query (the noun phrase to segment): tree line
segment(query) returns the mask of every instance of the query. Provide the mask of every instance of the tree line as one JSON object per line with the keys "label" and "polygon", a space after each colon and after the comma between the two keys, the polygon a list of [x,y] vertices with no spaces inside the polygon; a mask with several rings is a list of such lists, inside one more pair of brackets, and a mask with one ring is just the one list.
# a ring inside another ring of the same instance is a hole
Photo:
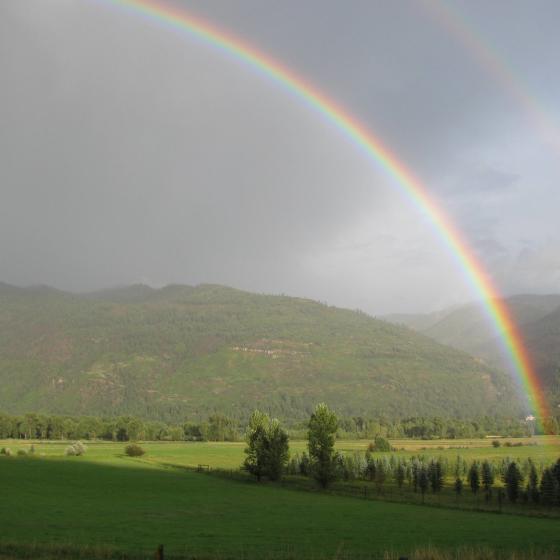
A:
{"label": "tree line", "polygon": [[[30,413],[19,415],[0,413],[0,439],[50,439],[54,440],[99,439],[111,441],[146,440],[157,441],[240,441],[251,420],[236,419],[220,413],[211,414],[205,421],[189,420],[179,423],[145,420],[131,415],[114,417],[70,416]],[[430,417],[415,417],[393,420],[381,418],[371,419],[361,416],[338,418],[336,434],[337,439],[372,439],[378,435],[386,438],[441,439],[474,438],[496,435],[511,437],[528,436],[535,432],[535,422],[527,422],[519,419],[484,417],[470,420]],[[287,432],[294,440],[307,437],[307,423],[290,424]],[[558,434],[558,423],[554,417],[543,423],[548,433]]]}
{"label": "tree line", "polygon": [[264,476],[273,481],[281,479],[284,474],[311,477],[324,489],[337,480],[349,481],[360,480],[374,483],[378,493],[383,493],[385,486],[391,482],[400,490],[407,488],[423,497],[429,492],[437,495],[452,480],[452,489],[458,498],[467,490],[475,496],[482,494],[487,504],[495,500],[500,506],[505,499],[514,504],[519,502],[555,506],[560,506],[560,458],[552,465],[537,464],[529,458],[522,463],[508,457],[496,462],[474,460],[469,463],[459,455],[454,461],[444,458],[436,458],[423,456],[399,457],[393,454],[374,457],[374,451],[391,451],[389,441],[378,435],[366,453],[342,454],[335,451],[335,438],[339,425],[338,417],[324,404],[319,404],[311,415],[307,431],[308,451],[289,458],[289,437],[278,421],[259,411],[253,413],[246,436],[245,460],[242,467],[260,481]]}
{"label": "tree line", "polygon": [[139,440],[158,441],[236,441],[241,438],[239,425],[236,421],[223,415],[217,414],[211,415],[205,422],[194,422],[186,421],[182,424],[169,424],[159,421],[148,421],[132,416],[121,416],[110,418],[83,416],[71,416],[49,415],[30,413],[22,415],[11,415],[0,412],[0,439],[86,440],[129,441]]}

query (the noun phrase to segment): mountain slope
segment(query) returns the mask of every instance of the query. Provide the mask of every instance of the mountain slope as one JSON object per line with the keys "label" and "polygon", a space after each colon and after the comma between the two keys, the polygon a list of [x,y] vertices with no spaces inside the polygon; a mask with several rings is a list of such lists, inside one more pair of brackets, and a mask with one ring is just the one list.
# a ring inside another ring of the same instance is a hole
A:
{"label": "mountain slope", "polygon": [[324,400],[346,415],[413,415],[472,416],[484,414],[520,414],[521,408],[510,380],[497,370],[487,367],[466,354],[437,343],[428,337],[357,312],[329,307],[310,300],[278,296],[258,295],[215,285],[169,286],[160,290],[137,286],[78,296],[44,288],[22,289],[0,284],[0,408],[10,412],[33,411],[99,414],[132,413],[146,417],[168,419],[203,416],[215,410],[243,416],[256,406],[264,407],[283,418],[304,418],[315,403]]}
{"label": "mountain slope", "polygon": [[[549,393],[554,404],[558,404],[560,395],[560,295],[518,295],[507,298],[505,302],[519,327],[540,379]],[[506,367],[507,363],[503,353],[501,340],[486,317],[483,307],[477,303],[425,315],[404,315],[386,317],[390,321],[410,327],[430,337],[439,342],[465,351],[501,368]]]}

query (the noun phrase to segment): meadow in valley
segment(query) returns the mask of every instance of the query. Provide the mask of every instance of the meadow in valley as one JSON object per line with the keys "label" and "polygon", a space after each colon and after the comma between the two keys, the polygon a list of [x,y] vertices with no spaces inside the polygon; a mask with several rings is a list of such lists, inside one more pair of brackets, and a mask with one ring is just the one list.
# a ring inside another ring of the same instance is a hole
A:
{"label": "meadow in valley", "polygon": [[[466,486],[459,497],[452,488],[458,455],[465,462],[489,460],[496,467],[502,460],[516,460],[521,467],[530,457],[537,466],[552,464],[558,457],[558,436],[543,436],[510,441],[525,445],[493,447],[490,440],[391,441],[394,452],[370,454],[379,462],[440,459],[447,467],[443,488],[438,494],[414,492],[406,480],[401,489],[388,473],[380,489],[378,482],[348,477],[321,491],[310,478],[288,473],[281,482],[258,482],[241,468],[246,444],[239,442],[141,442],[145,454],[140,457],[127,457],[124,442],[86,442],[86,452],[81,456],[66,456],[67,442],[7,440],[0,442],[0,447],[9,448],[13,456],[0,456],[0,475],[4,485],[0,505],[0,558],[75,558],[152,558],[157,546],[164,543],[166,558],[377,558],[413,555],[415,550],[449,551],[487,548],[497,555],[521,550],[528,557],[554,557],[560,551],[559,508],[503,503],[499,514],[495,495],[488,504],[481,491],[475,497]],[[365,457],[368,441],[337,441],[337,450],[346,457]],[[307,441],[290,442],[291,457],[300,457],[306,450]],[[495,489],[503,485],[496,475]]]}

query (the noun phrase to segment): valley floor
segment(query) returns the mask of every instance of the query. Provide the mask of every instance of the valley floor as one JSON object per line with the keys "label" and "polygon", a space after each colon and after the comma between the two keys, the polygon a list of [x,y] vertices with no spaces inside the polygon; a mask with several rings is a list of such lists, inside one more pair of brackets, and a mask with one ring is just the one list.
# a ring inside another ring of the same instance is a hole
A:
{"label": "valley floor", "polygon": [[[148,453],[138,460],[124,456],[124,444],[89,442],[86,456],[64,457],[65,443],[36,442],[34,457],[0,457],[0,479],[2,483],[0,506],[0,557],[39,557],[38,550],[58,550],[53,557],[73,557],[72,547],[91,545],[102,547],[95,553],[83,554],[82,558],[111,556],[113,549],[127,553],[152,555],[157,545],[163,543],[169,555],[202,558],[380,558],[387,551],[405,555],[417,547],[489,547],[498,551],[560,550],[560,523],[559,519],[489,513],[360,499],[316,492],[291,491],[278,485],[247,482],[198,473],[183,467],[201,464],[236,470],[242,461],[244,443],[143,443]],[[470,447],[459,452],[474,457],[491,453],[558,458],[558,440],[540,438],[538,446],[513,448]],[[339,442],[342,449],[365,448],[366,442]],[[30,442],[0,442],[1,446],[30,448]],[[304,451],[305,442],[293,442],[292,451]],[[457,449],[436,450],[435,454],[458,453]],[[419,450],[408,449],[400,453],[415,453]],[[422,448],[427,442],[414,442]],[[59,552],[68,546],[68,553]]]}

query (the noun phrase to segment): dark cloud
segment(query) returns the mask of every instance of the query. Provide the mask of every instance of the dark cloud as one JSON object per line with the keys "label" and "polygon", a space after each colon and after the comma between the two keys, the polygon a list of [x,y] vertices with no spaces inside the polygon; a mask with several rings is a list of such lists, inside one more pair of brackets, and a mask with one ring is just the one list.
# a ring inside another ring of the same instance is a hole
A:
{"label": "dark cloud", "polygon": [[[339,130],[282,89],[242,63],[198,41],[114,7],[110,2],[58,0],[8,0],[0,5],[0,279],[20,284],[45,283],[78,291],[143,280],[159,286],[169,282],[218,282],[255,290],[292,293],[377,312],[429,309],[473,297],[456,262],[426,219],[377,164],[367,159]],[[540,291],[557,279],[552,247],[557,243],[557,156],[510,95],[420,3],[253,1],[203,1],[176,3],[240,36],[285,63],[349,109],[413,170],[455,221],[505,290]],[[457,11],[526,81],[535,98],[557,103],[560,81],[552,71],[560,40],[553,24],[558,4],[542,2],[538,11],[521,2],[511,2],[507,19],[496,17],[496,6],[483,2],[456,5]],[[530,258],[519,258],[527,240],[541,249]],[[514,272],[524,278],[515,284],[510,278]]]}

